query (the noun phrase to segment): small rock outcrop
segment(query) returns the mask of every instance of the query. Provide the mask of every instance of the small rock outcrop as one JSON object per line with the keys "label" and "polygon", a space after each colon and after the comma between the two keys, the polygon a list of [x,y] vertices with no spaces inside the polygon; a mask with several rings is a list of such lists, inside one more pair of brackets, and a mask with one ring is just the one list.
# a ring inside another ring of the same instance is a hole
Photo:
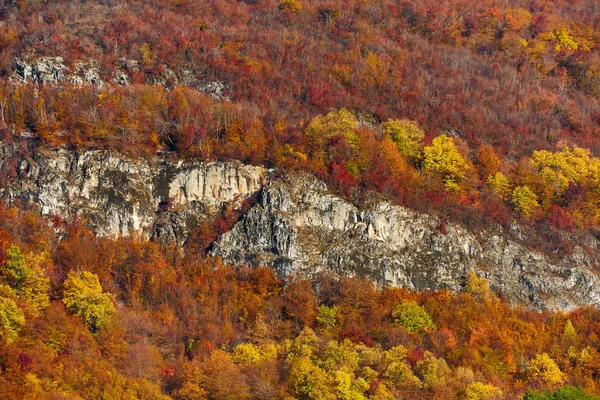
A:
{"label": "small rock outcrop", "polygon": [[11,76],[11,80],[26,82],[30,81],[38,83],[54,83],[66,80],[64,72],[66,68],[62,57],[42,57],[32,62],[26,59],[15,59],[15,68],[14,66],[15,73]]}
{"label": "small rock outcrop", "polygon": [[23,58],[18,58],[14,60],[14,72],[10,79],[13,83],[22,82],[30,82],[44,84],[53,84],[65,82],[81,85],[85,83],[101,86],[104,84],[100,77],[99,69],[95,62],[85,63],[79,62],[74,64],[72,68],[66,66],[62,57],[40,57],[35,59]]}
{"label": "small rock outcrop", "polygon": [[[41,84],[48,84],[69,83],[77,85],[91,84],[100,87],[106,84],[101,78],[99,67],[97,61],[83,62],[77,62],[70,66],[65,65],[63,57],[56,57],[40,57],[36,58],[28,57],[16,58],[13,62],[14,73],[9,78],[12,83],[22,83],[31,82]],[[220,81],[210,81],[198,78],[192,70],[184,69],[179,73],[170,69],[163,65],[161,75],[150,80],[154,84],[169,89],[181,84],[203,92],[218,100],[230,100],[226,93],[226,85]],[[141,72],[138,60],[120,58],[118,63],[113,72],[110,82],[122,86],[129,86],[132,74]]]}

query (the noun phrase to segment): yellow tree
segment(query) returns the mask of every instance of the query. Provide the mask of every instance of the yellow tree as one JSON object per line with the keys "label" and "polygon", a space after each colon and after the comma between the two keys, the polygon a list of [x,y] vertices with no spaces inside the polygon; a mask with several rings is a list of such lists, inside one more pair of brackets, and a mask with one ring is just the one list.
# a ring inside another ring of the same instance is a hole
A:
{"label": "yellow tree", "polygon": [[279,348],[274,342],[266,342],[260,345],[256,345],[251,343],[241,343],[234,347],[231,357],[235,364],[242,365],[248,365],[265,360],[273,360],[277,358]]}
{"label": "yellow tree", "polygon": [[464,158],[458,150],[451,137],[442,134],[434,139],[431,145],[424,148],[424,155],[423,166],[426,170],[440,174],[448,192],[455,193],[460,191],[460,181],[464,178],[468,165]]}
{"label": "yellow tree", "polygon": [[235,346],[231,355],[231,358],[235,364],[248,365],[257,362],[261,360],[261,353],[259,347],[251,343],[242,343]]}
{"label": "yellow tree", "polygon": [[493,175],[489,175],[486,181],[487,184],[494,193],[501,199],[506,200],[510,192],[510,183],[508,179],[502,172],[497,172]]}
{"label": "yellow tree", "polygon": [[347,400],[368,400],[364,393],[367,389],[368,391],[370,385],[362,378],[356,379],[353,373],[343,370],[334,371],[335,393],[338,399]]}
{"label": "yellow tree", "polygon": [[563,383],[565,379],[565,376],[556,363],[546,352],[538,355],[530,361],[529,365],[526,371],[529,380],[536,381],[541,381],[542,384],[557,385]]}
{"label": "yellow tree", "polygon": [[288,11],[286,12],[296,13],[302,10],[302,4],[300,1],[296,0],[283,0],[279,5],[279,9],[282,11]]}
{"label": "yellow tree", "polygon": [[483,400],[502,399],[502,392],[499,388],[492,385],[479,382],[471,382],[467,387],[465,393],[465,399],[470,400]]}
{"label": "yellow tree", "polygon": [[568,187],[568,183],[573,182],[577,183],[584,178],[598,180],[598,174],[600,171],[600,159],[591,156],[590,150],[578,147],[570,148],[566,146],[558,152],[553,152],[545,150],[536,151],[532,154],[531,163],[549,184],[555,184],[557,191],[563,191]]}
{"label": "yellow tree", "polygon": [[402,156],[414,163],[418,162],[421,157],[422,143],[424,137],[424,133],[417,123],[417,122],[405,119],[400,120],[388,120],[382,124],[382,133],[385,138],[390,138],[395,144]]}
{"label": "yellow tree", "polygon": [[520,213],[526,218],[530,218],[533,214],[534,210],[539,207],[538,198],[536,194],[527,186],[518,186],[513,190],[512,195],[512,203],[515,210]]}
{"label": "yellow tree", "polygon": [[325,147],[328,139],[335,136],[342,136],[352,147],[356,147],[358,143],[358,137],[355,130],[359,127],[359,122],[354,113],[346,109],[341,109],[337,111],[331,111],[325,116],[317,116],[311,121],[305,131],[309,141],[309,152],[318,164],[323,164],[326,158]]}
{"label": "yellow tree", "polygon": [[565,28],[561,28],[563,29],[558,29],[548,34],[548,39],[554,41],[555,45],[555,49],[558,51],[563,50],[574,51],[579,49],[579,45],[571,35]]}
{"label": "yellow tree", "polygon": [[563,336],[566,337],[576,337],[577,335],[577,333],[570,319],[567,319],[563,331]]}
{"label": "yellow tree", "polygon": [[333,328],[337,325],[338,317],[340,313],[339,307],[334,305],[330,307],[323,305],[319,305],[316,319],[318,326],[324,330],[328,330]]}
{"label": "yellow tree", "polygon": [[419,361],[416,366],[417,374],[422,381],[425,388],[444,384],[451,373],[451,370],[446,361],[442,358],[437,358],[430,352],[426,350],[423,360]]}
{"label": "yellow tree", "polygon": [[384,376],[391,384],[391,386],[400,387],[421,387],[421,382],[413,373],[410,366],[405,359],[408,351],[402,346],[397,346],[387,351],[384,358],[390,363],[385,370]]}
{"label": "yellow tree", "polygon": [[333,385],[331,379],[323,369],[313,363],[310,357],[305,356],[295,359],[290,363],[289,376],[289,383],[298,399],[314,399],[316,400],[335,399],[336,397],[330,388]]}
{"label": "yellow tree", "polygon": [[107,324],[108,320],[114,311],[114,306],[112,302],[110,294],[103,293],[102,287],[96,274],[86,271],[79,273],[71,271],[68,275],[64,283],[63,292],[63,302],[68,310],[82,317],[87,326],[94,332],[96,332]]}
{"label": "yellow tree", "polygon": [[474,297],[482,299],[488,299],[493,296],[493,294],[489,286],[488,280],[482,277],[478,277],[474,271],[470,270],[467,274],[466,286],[465,288],[467,293]]}

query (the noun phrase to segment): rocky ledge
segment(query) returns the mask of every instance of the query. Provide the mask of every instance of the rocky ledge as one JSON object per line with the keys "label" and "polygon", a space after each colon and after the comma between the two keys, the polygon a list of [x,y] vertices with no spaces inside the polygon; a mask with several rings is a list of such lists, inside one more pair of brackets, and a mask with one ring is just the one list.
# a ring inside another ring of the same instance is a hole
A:
{"label": "rocky ledge", "polygon": [[238,209],[243,201],[259,191],[266,181],[268,172],[263,168],[233,163],[211,162],[184,162],[170,163],[162,161],[151,162],[133,159],[103,151],[70,152],[65,150],[53,152],[39,152],[27,157],[20,157],[15,149],[0,144],[0,168],[7,176],[0,182],[0,198],[9,205],[19,203],[33,207],[44,215],[59,216],[67,220],[77,216],[87,221],[88,225],[99,235],[129,235],[134,232],[148,238],[158,238],[183,243],[191,230],[203,219],[213,216],[225,205]]}
{"label": "rocky ledge", "polygon": [[502,293],[513,302],[540,309],[546,308],[567,310],[584,305],[600,306],[600,294],[597,257],[598,243],[591,237],[585,247],[574,244],[571,254],[552,258],[514,239],[500,228],[485,232],[472,232],[456,224],[448,223],[441,229],[442,221],[436,217],[417,213],[384,201],[375,201],[357,206],[331,193],[325,184],[307,174],[289,174],[276,178],[272,171],[239,163],[142,161],[107,152],[97,151],[70,152],[63,150],[52,152],[39,151],[32,156],[22,157],[11,146],[0,146],[0,169],[6,175],[0,182],[0,198],[7,204],[28,204],[44,215],[57,215],[67,219],[80,215],[100,235],[126,235],[137,232],[147,237],[184,243],[191,229],[204,219],[214,215],[224,204],[238,209],[244,201],[253,195],[258,201],[237,224],[213,244],[211,254],[235,265],[271,265],[281,277],[300,275],[310,277],[324,271],[371,278],[380,284],[407,287],[413,289],[461,289],[467,271],[472,269],[488,279],[493,289]]}

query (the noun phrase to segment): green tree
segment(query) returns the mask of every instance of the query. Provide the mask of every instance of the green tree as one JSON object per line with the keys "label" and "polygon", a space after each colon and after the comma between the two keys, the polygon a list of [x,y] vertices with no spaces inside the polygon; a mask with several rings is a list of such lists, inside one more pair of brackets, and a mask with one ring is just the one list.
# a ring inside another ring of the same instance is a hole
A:
{"label": "green tree", "polygon": [[434,139],[431,145],[424,148],[424,155],[423,166],[425,170],[435,172],[440,174],[447,190],[452,193],[460,191],[460,181],[464,178],[468,165],[454,143],[451,137],[442,134]]}
{"label": "green tree", "polygon": [[341,343],[334,340],[328,342],[325,347],[321,352],[318,362],[318,365],[327,371],[340,370],[354,371],[358,367],[360,358],[355,346],[349,339],[344,339]]}
{"label": "green tree", "polygon": [[6,297],[0,297],[0,339],[4,339],[9,344],[15,341],[18,335],[20,328],[25,324],[25,317],[23,311],[18,306],[13,299]]}
{"label": "green tree", "polygon": [[423,329],[432,328],[435,326],[431,318],[424,308],[420,306],[414,301],[405,301],[396,306],[392,312],[392,315],[394,319],[394,324],[401,326],[411,333],[417,332]]}
{"label": "green tree", "polygon": [[384,352],[383,357],[384,363],[388,365],[385,369],[384,375],[391,386],[399,387],[421,387],[422,385],[421,381],[414,375],[412,370],[406,359],[408,355],[408,351],[403,345],[398,345]]}
{"label": "green tree", "polygon": [[418,162],[421,158],[422,144],[424,136],[424,132],[415,121],[405,119],[401,120],[388,120],[382,124],[382,133],[384,137],[389,137],[395,144],[402,155],[410,161],[414,163]]}
{"label": "green tree", "polygon": [[20,248],[15,245],[11,245],[7,252],[6,262],[0,269],[0,274],[6,282],[14,291],[17,297],[24,301],[34,315],[49,305],[49,279],[46,275],[44,269],[40,266],[45,262],[49,262],[45,253],[38,256],[31,254],[23,255]]}
{"label": "green tree", "polygon": [[419,387],[422,385],[420,380],[414,375],[408,363],[404,361],[397,360],[392,362],[385,370],[385,376],[391,383],[397,387]]}
{"label": "green tree", "polygon": [[6,258],[5,263],[1,271],[3,276],[8,284],[17,290],[23,282],[28,273],[28,269],[24,266],[25,260],[25,256],[23,255],[19,246],[12,244],[6,252]]}
{"label": "green tree", "polygon": [[46,254],[38,255],[28,254],[25,258],[25,272],[24,277],[16,292],[18,297],[24,301],[29,307],[33,314],[37,316],[39,312],[49,306],[50,302],[49,296],[50,280],[46,275],[44,268],[42,268],[42,264],[49,261]]}
{"label": "green tree", "polygon": [[97,275],[87,271],[81,272],[77,272],[71,271],[68,275],[63,287],[63,302],[68,310],[82,317],[87,326],[90,328],[92,332],[96,332],[105,326],[114,311],[114,306],[112,302],[110,294],[104,293]]}
{"label": "green tree", "polygon": [[300,333],[292,342],[288,343],[288,351],[287,360],[304,356],[311,357],[317,349],[318,338],[314,331],[306,326]]}
{"label": "green tree", "polygon": [[527,391],[524,396],[522,400],[599,400],[600,397],[589,394],[579,387],[575,386],[566,386],[556,390],[553,394],[549,389],[541,393],[533,390]]}
{"label": "green tree", "polygon": [[422,381],[425,388],[438,385],[445,383],[446,379],[450,376],[451,370],[446,361],[442,358],[437,358],[430,352],[426,350],[423,360],[419,361],[415,367],[418,376]]}

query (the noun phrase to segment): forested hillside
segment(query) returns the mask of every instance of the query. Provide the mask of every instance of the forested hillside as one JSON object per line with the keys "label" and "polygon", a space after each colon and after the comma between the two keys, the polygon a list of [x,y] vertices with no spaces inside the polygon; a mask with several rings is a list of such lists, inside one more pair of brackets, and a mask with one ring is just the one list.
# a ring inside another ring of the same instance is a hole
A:
{"label": "forested hillside", "polygon": [[[478,216],[485,209],[489,217],[504,224],[515,216],[539,221],[541,231],[595,227],[598,221],[598,186],[597,160],[599,123],[598,24],[596,1],[437,2],[291,1],[250,1],[54,2],[4,1],[0,31],[0,61],[3,138],[34,137],[40,144],[114,149],[132,154],[151,156],[158,150],[176,152],[178,157],[233,159],[285,168],[301,168],[318,175],[348,195],[356,188],[374,189],[399,202],[423,211],[436,211],[471,224],[485,224]],[[35,64],[42,57],[63,57],[61,62]]]}
{"label": "forested hillside", "polygon": [[[593,308],[580,309],[569,314],[531,311],[513,307],[490,291],[486,281],[471,273],[465,279],[463,292],[410,292],[404,289],[375,287],[372,281],[323,274],[315,283],[297,278],[284,285],[269,268],[235,270],[213,259],[204,259],[197,247],[189,246],[186,253],[135,238],[98,239],[79,223],[63,225],[42,219],[36,214],[0,207],[0,397],[4,399],[137,399],[258,399],[284,398],[311,399],[389,399],[410,397],[417,399],[513,399],[525,394],[527,399],[550,399],[555,397],[535,397],[535,391],[558,390],[561,399],[587,399],[584,391],[598,394],[600,312]],[[58,242],[57,226],[64,237]]]}
{"label": "forested hillside", "polygon": [[[297,170],[314,175],[358,209],[375,198],[438,216],[440,235],[446,235],[446,222],[466,227],[470,232],[497,231],[557,258],[572,254],[574,246],[597,259],[600,222],[600,10],[596,0],[551,1],[231,0],[76,1],[0,0],[0,143],[11,150],[11,161],[0,172],[0,190],[23,177],[19,162],[61,149],[69,151],[106,150],[153,162],[234,161],[267,167],[275,175]],[[592,306],[566,313],[522,309],[490,290],[487,281],[471,271],[460,283],[463,291],[412,291],[375,285],[372,281],[323,273],[309,281],[291,277],[284,282],[269,267],[235,268],[208,256],[212,243],[241,219],[251,200],[238,210],[226,207],[194,228],[183,246],[133,235],[129,237],[97,236],[83,218],[42,217],[17,201],[0,205],[0,399],[398,399],[593,399],[600,394],[600,312]],[[159,203],[156,214],[178,206],[171,197]]]}

